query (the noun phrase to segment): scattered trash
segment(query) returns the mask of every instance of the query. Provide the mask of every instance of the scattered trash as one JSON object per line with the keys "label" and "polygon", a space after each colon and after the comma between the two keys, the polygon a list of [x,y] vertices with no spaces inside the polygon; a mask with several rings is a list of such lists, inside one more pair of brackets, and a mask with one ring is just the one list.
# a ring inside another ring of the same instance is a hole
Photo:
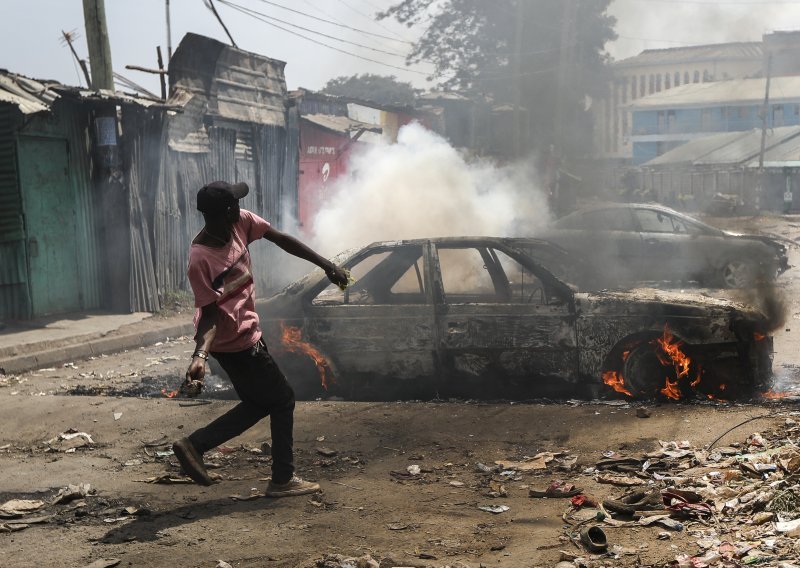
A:
{"label": "scattered trash", "polygon": [[70,429],[45,442],[51,451],[72,452],[79,448],[94,446],[95,443],[90,434],[84,432],[80,432],[74,429]]}
{"label": "scattered trash", "polygon": [[555,480],[544,490],[529,489],[529,497],[547,497],[551,498],[556,497],[567,498],[575,496],[581,493],[583,491],[574,485],[562,480]]}
{"label": "scattered trash", "polygon": [[487,512],[495,514],[499,514],[508,511],[511,507],[504,505],[492,505],[490,506],[479,506],[478,509]]}
{"label": "scattered trash", "polygon": [[408,473],[413,476],[419,475],[421,473],[421,469],[419,465],[409,465],[407,468]]}
{"label": "scattered trash", "polygon": [[318,447],[317,449],[316,447],[316,452],[321,455],[327,457],[334,457],[338,455],[337,451],[329,448],[323,447]]}
{"label": "scattered trash", "polygon": [[75,500],[84,498],[89,495],[93,495],[95,491],[89,483],[82,483],[78,485],[73,485],[71,484],[61,489],[58,493],[50,502],[52,504],[64,504]]}
{"label": "scattered trash", "polygon": [[35,500],[12,499],[0,505],[0,517],[10,517],[21,516],[38,510],[45,506],[45,501]]}
{"label": "scattered trash", "polygon": [[218,560],[218,562],[215,568],[232,568],[232,566],[228,563],[222,560]]}
{"label": "scattered trash", "polygon": [[93,562],[83,567],[84,568],[111,568],[120,564],[122,559],[115,559],[100,559]]}
{"label": "scattered trash", "polygon": [[117,421],[122,417],[123,413],[121,412],[114,412],[113,415],[114,420]]}
{"label": "scattered trash", "polygon": [[505,460],[495,461],[495,463],[504,469],[522,471],[543,470],[547,469],[547,465],[555,459],[556,454],[548,452],[542,452],[532,457],[523,459],[525,461],[507,461]]}
{"label": "scattered trash", "polygon": [[408,528],[409,528],[407,524],[403,523],[388,523],[386,526],[388,530],[397,531],[404,530]]}

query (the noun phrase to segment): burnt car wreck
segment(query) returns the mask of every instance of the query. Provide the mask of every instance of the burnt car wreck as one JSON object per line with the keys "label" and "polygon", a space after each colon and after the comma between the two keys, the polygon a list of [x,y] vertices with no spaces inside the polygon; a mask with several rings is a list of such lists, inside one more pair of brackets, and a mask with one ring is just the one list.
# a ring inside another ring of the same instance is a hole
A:
{"label": "burnt car wreck", "polygon": [[336,262],[350,270],[356,282],[343,290],[331,284],[319,269],[288,286],[259,307],[262,325],[271,351],[302,399],[334,395],[353,400],[384,400],[402,398],[464,397],[514,399],[556,395],[613,396],[674,399],[694,397],[730,399],[764,389],[771,374],[772,341],[766,316],[752,308],[703,296],[644,289],[627,292],[580,292],[556,277],[522,249],[516,239],[467,237],[381,242],[341,255]]}

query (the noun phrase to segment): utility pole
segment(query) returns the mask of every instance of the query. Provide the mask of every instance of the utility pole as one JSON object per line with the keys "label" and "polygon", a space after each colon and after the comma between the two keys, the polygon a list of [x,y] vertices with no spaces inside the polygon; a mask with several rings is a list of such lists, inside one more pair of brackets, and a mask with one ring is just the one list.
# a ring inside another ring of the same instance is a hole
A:
{"label": "utility pole", "polygon": [[170,7],[170,0],[165,0],[166,18],[167,45],[167,61],[171,60],[172,54],[171,28]]}
{"label": "utility pole", "polygon": [[766,146],[766,138],[769,110],[769,102],[772,67],[772,54],[770,53],[767,59],[766,80],[765,95],[761,113],[762,117],[761,139],[759,157],[758,179],[755,189],[755,207],[756,211],[760,211],[761,197],[766,184],[766,173],[764,167],[764,158]]}
{"label": "utility pole", "polygon": [[759,170],[763,170],[764,158],[766,142],[766,135],[768,119],[770,86],[772,66],[772,54],[768,54],[766,80],[765,95],[761,115],[762,113],[762,123],[761,140],[759,158]]}
{"label": "utility pole", "polygon": [[[114,102],[97,102],[92,105],[94,126],[93,147],[94,168],[93,177],[99,210],[104,212],[101,224],[102,251],[105,258],[105,278],[103,300],[104,308],[117,312],[130,311],[130,225],[128,195],[123,182],[122,162],[117,141],[117,108]],[[114,79],[105,11],[104,0],[83,0],[84,15],[92,78],[91,89],[114,91]]]}
{"label": "utility pole", "polygon": [[513,150],[514,158],[519,158],[521,155],[521,149],[522,143],[520,114],[521,92],[521,74],[522,42],[524,9],[523,4],[524,0],[516,0],[516,15],[514,39],[514,46],[512,54],[512,79],[513,101]]}
{"label": "utility pole", "polygon": [[104,0],[83,0],[84,17],[92,78],[91,88],[95,90],[104,89],[114,91],[113,73],[109,39],[106,23]]}
{"label": "utility pole", "polygon": [[576,32],[577,4],[576,0],[561,0],[562,9],[561,34],[559,54],[559,63],[557,87],[557,94],[554,130],[554,143],[551,147],[551,168],[553,178],[551,181],[551,203],[554,210],[558,213],[564,213],[564,196],[560,178],[560,173],[565,151],[565,104],[570,102],[571,96],[568,86],[575,73],[574,57],[576,38]]}

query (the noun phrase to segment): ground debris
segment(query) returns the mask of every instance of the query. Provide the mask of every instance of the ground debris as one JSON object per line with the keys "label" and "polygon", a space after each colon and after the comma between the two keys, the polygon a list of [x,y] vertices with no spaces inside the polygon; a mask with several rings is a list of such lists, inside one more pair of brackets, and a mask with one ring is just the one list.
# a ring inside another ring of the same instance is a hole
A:
{"label": "ground debris", "polygon": [[[779,559],[797,557],[796,539],[800,534],[800,487],[797,475],[800,471],[800,447],[793,442],[800,432],[795,420],[787,420],[776,432],[753,432],[742,442],[719,448],[697,448],[689,441],[659,441],[656,450],[641,456],[627,456],[609,451],[592,467],[585,470],[564,487],[572,488],[588,476],[593,476],[595,482],[625,487],[627,494],[602,499],[581,493],[574,495],[562,518],[566,522],[565,537],[579,547],[578,529],[591,523],[614,528],[657,527],[703,536],[697,540],[698,551],[692,555],[683,550],[670,565],[685,568],[738,566],[753,564],[773,564]],[[564,481],[554,480],[550,487],[561,487]],[[669,539],[669,533],[659,533],[658,539]],[[545,492],[531,490],[531,495],[544,496]]]}

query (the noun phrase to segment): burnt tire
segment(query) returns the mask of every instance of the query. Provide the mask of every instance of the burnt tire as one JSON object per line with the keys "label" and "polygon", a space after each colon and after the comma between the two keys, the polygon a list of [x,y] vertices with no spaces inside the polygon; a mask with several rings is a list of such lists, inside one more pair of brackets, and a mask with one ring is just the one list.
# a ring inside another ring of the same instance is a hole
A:
{"label": "burnt tire", "polygon": [[641,344],[632,350],[623,365],[622,373],[627,387],[635,399],[654,399],[659,397],[666,380],[676,382],[677,378],[674,368],[664,365],[658,353],[658,347],[649,341]]}

